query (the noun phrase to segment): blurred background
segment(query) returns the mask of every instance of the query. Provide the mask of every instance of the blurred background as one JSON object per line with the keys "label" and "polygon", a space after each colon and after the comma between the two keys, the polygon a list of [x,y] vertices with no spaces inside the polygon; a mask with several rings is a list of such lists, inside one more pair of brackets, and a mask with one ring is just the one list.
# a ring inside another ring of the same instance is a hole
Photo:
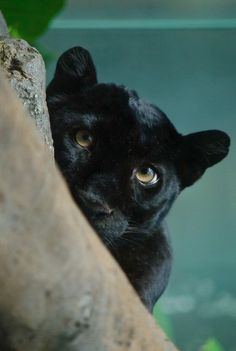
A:
{"label": "blurred background", "polygon": [[168,217],[168,221],[174,249],[174,259],[173,270],[169,286],[155,308],[154,315],[180,350],[185,351],[236,351],[236,227],[235,223],[236,199],[236,187],[234,183],[236,176],[235,140],[236,134],[236,0],[230,0],[54,0],[20,0],[0,0],[0,7],[7,21],[12,35],[24,38],[37,47],[46,61],[48,82],[52,77],[58,56],[68,48],[78,45],[88,48],[94,59],[100,81],[121,83],[138,91],[141,97],[159,106],[169,117],[180,132],[185,133],[209,129],[222,129],[231,136],[232,143],[230,155],[223,162],[209,170],[197,184],[182,193]]}

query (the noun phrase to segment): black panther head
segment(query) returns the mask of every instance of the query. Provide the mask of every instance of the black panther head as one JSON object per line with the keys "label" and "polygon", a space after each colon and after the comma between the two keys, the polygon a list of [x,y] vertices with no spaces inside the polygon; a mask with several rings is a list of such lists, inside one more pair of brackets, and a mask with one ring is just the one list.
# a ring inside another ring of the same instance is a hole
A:
{"label": "black panther head", "polygon": [[202,176],[206,169],[221,161],[228,154],[229,138],[224,132],[215,130],[199,132],[184,136],[179,133],[164,113],[157,107],[142,100],[135,91],[113,84],[102,84],[97,82],[96,71],[90,55],[84,48],[76,47],[64,53],[58,61],[55,75],[47,90],[47,99],[55,150],[55,158],[68,184],[74,198],[106,244],[111,245],[119,243],[120,238],[130,232],[139,230],[144,237],[153,234],[153,228],[158,226],[169,210],[173,202],[181,190],[191,185]]}

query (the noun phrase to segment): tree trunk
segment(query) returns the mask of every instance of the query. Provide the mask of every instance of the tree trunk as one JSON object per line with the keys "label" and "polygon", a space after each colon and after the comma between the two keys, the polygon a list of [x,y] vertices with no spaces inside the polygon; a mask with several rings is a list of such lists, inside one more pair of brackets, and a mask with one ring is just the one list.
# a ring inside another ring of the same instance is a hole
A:
{"label": "tree trunk", "polygon": [[[13,39],[6,36],[0,36],[0,64],[17,95],[21,100],[30,117],[33,119],[44,143],[53,155],[53,147],[48,112],[45,99],[45,67],[43,59],[36,49],[30,46],[26,41],[19,39]],[[0,12],[0,25],[3,23],[0,27],[0,35],[2,29],[5,33],[3,20]]]}

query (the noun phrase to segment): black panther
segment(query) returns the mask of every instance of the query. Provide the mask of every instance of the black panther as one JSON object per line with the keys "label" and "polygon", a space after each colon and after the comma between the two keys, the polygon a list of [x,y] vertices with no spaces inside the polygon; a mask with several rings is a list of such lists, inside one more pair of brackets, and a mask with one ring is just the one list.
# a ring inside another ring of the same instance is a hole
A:
{"label": "black panther", "polygon": [[69,186],[72,196],[84,213],[104,243],[121,266],[143,302],[150,311],[166,287],[170,273],[172,256],[170,241],[165,222],[165,218],[178,194],[186,187],[190,186],[202,176],[206,169],[221,161],[228,153],[230,139],[224,132],[216,130],[204,131],[187,135],[181,135],[162,111],[157,107],[142,100],[136,92],[124,86],[98,83],[94,64],[88,51],[80,47],[74,47],[63,54],[58,60],[55,75],[47,89],[47,97],[56,161]]}

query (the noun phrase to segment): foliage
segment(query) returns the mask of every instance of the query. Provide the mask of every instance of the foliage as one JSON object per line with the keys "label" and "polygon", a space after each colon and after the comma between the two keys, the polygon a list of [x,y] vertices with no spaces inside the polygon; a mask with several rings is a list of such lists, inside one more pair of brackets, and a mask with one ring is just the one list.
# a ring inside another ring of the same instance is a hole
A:
{"label": "foliage", "polygon": [[209,339],[208,339],[206,343],[205,343],[201,349],[201,351],[224,351],[223,347],[220,344],[216,339],[212,338],[211,338]]}
{"label": "foliage", "polygon": [[165,332],[168,337],[173,341],[174,340],[174,336],[172,324],[170,319],[162,310],[159,304],[159,303],[155,305],[154,312],[153,314],[155,319],[161,327]]}
{"label": "foliage", "polygon": [[52,18],[62,9],[64,5],[66,0],[0,0],[0,8],[5,18],[12,36],[20,37],[32,43],[46,30]]}
{"label": "foliage", "polygon": [[[157,304],[154,309],[154,317],[155,319],[163,330],[170,339],[170,340],[174,341],[174,336],[173,327],[171,321],[171,320],[162,310],[159,304]],[[208,339],[204,345],[200,348],[200,351],[225,351],[225,350],[222,346],[214,337]]]}

